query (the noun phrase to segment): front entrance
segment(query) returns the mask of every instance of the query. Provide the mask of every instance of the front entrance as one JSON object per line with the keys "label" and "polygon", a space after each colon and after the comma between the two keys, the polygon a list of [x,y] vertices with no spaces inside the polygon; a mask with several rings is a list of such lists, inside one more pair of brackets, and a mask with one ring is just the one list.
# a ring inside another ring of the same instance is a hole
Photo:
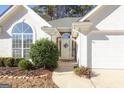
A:
{"label": "front entrance", "polygon": [[62,36],[58,39],[59,43],[58,41],[58,47],[60,51],[60,59],[69,60],[75,60],[76,56],[76,44],[71,38],[71,37],[70,33],[63,33]]}
{"label": "front entrance", "polygon": [[72,57],[72,45],[71,47],[72,43],[71,45],[72,41],[69,39],[62,38],[61,41],[61,58],[64,59],[71,59]]}

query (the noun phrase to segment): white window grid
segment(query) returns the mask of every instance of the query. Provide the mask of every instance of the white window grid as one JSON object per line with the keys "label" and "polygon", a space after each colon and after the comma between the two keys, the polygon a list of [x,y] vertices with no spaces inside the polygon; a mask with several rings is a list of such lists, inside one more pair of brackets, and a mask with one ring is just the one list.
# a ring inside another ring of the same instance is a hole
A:
{"label": "white window grid", "polygon": [[[13,54],[14,57],[17,57],[28,58],[29,53],[28,52],[32,43],[33,43],[33,34],[34,33],[30,32],[32,30],[30,26],[27,26],[29,25],[23,22],[22,23],[18,23],[18,24],[14,26],[14,31],[12,32],[13,36],[12,46],[13,50],[12,54]],[[28,31],[29,30],[29,33]]]}
{"label": "white window grid", "polygon": [[[12,42],[13,44],[12,48],[13,46],[13,56],[15,57],[28,58],[29,58],[29,52],[28,52],[30,49],[30,47],[33,42],[33,33],[13,33],[13,40],[16,40]],[[14,50],[21,50],[21,56],[19,56],[20,54],[18,53],[14,53]],[[24,55],[24,52],[26,50],[28,51],[26,51]],[[29,39],[29,41],[26,40]],[[21,35],[21,39],[20,37]],[[25,40],[25,41],[24,42],[24,40]],[[21,41],[21,42],[20,43],[20,41]],[[24,45],[25,45],[25,46],[24,47]],[[20,46],[21,46],[21,47],[20,48]]]}

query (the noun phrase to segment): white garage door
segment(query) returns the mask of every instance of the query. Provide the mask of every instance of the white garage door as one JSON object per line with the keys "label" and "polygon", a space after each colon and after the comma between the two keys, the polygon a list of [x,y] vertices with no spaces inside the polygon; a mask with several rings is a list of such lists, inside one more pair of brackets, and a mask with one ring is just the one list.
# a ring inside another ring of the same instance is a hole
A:
{"label": "white garage door", "polygon": [[91,51],[92,57],[91,55],[92,59],[92,67],[95,68],[116,68],[121,69],[119,68],[123,69],[122,68],[124,69],[124,35],[114,35],[98,34],[92,34],[90,38],[92,44],[91,45],[92,50],[91,48],[92,53]]}

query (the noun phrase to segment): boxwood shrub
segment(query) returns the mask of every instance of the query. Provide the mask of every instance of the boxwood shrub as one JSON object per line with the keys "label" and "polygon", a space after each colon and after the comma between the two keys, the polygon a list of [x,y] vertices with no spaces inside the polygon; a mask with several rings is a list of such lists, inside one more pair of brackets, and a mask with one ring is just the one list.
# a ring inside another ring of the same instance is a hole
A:
{"label": "boxwood shrub", "polygon": [[9,57],[0,57],[0,67],[5,67],[3,66],[10,67],[17,67],[20,60],[24,59],[23,58],[19,58]]}
{"label": "boxwood shrub", "polygon": [[18,67],[23,70],[28,70],[32,69],[32,64],[27,60],[23,60],[25,59],[21,60],[20,60],[18,64]]}
{"label": "boxwood shrub", "polygon": [[24,58],[15,58],[13,66],[16,67],[18,67],[18,63],[22,60],[24,60]]}
{"label": "boxwood shrub", "polygon": [[57,63],[59,56],[59,54],[57,46],[54,42],[47,39],[41,39],[43,40],[39,40],[35,42],[36,43],[32,45],[29,53],[30,54],[30,58],[31,58],[33,62],[36,67],[43,67],[43,68],[52,70],[58,66],[58,63]]}
{"label": "boxwood shrub", "polygon": [[4,58],[2,57],[0,57],[0,67],[4,67],[5,66],[4,63]]}
{"label": "boxwood shrub", "polygon": [[14,58],[10,57],[12,58],[5,58],[4,61],[4,65],[7,67],[13,67],[14,65]]}

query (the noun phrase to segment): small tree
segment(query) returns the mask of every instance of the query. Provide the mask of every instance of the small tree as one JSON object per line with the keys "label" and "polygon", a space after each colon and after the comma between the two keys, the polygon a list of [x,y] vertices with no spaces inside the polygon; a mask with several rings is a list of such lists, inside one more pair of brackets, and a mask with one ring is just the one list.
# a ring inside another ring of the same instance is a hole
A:
{"label": "small tree", "polygon": [[54,42],[50,41],[47,39],[41,39],[43,40],[39,40],[35,42],[36,43],[32,45],[30,51],[30,57],[32,60],[35,66],[39,67],[43,67],[49,69],[53,69],[57,67],[58,63],[57,63],[59,56],[59,54],[57,46]]}

